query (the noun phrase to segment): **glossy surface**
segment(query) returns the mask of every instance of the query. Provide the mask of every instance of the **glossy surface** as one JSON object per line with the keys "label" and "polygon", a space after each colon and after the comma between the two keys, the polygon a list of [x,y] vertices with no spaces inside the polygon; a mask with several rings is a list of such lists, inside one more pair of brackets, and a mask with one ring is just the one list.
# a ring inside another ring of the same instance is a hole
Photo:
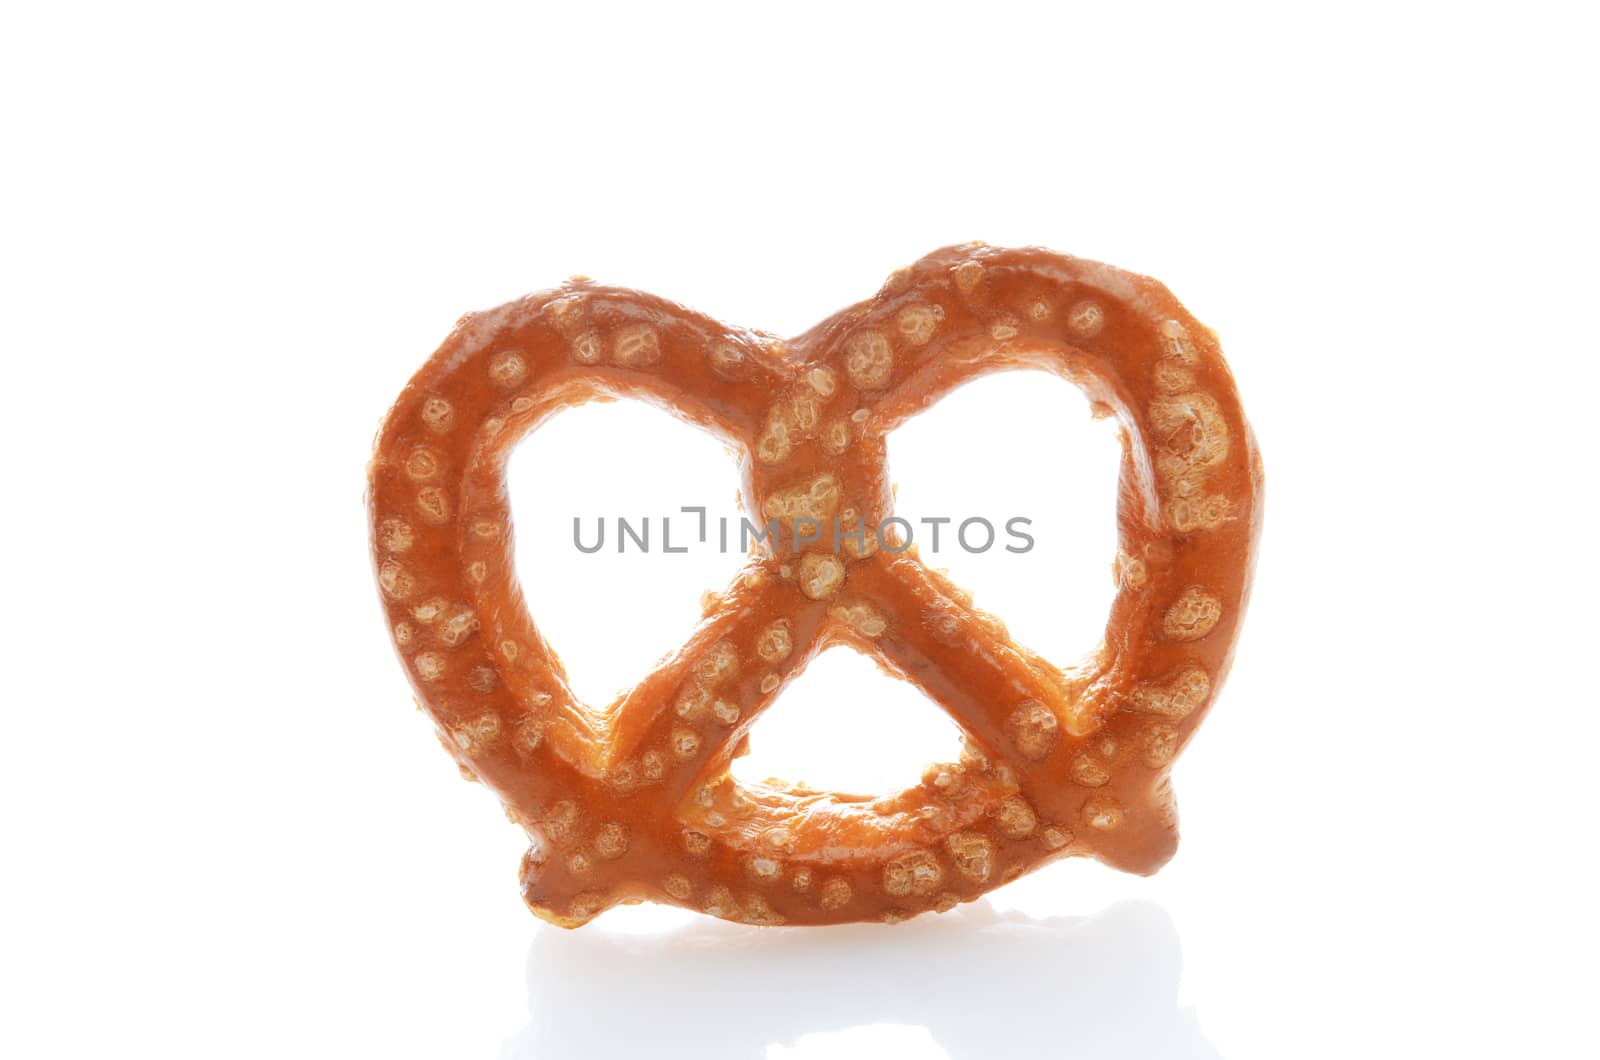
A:
{"label": "glossy surface", "polygon": [[[893,920],[954,906],[1055,858],[1084,854],[1129,871],[1152,873],[1172,855],[1178,836],[1168,770],[1221,687],[1247,600],[1263,489],[1259,457],[1216,340],[1155,281],[1051,252],[968,245],[939,251],[892,275],[879,294],[787,342],[720,324],[655,297],[580,280],[464,320],[402,393],[380,432],[369,475],[373,554],[393,638],[419,697],[466,776],[492,788],[532,839],[521,869],[525,901],[544,919],[575,927],[617,903],[651,899],[757,925]],[[504,460],[517,441],[562,407],[621,395],[654,402],[719,436],[740,453],[741,490],[757,525],[773,520],[776,541],[760,544],[684,647],[617,702],[601,709],[577,701],[524,602],[513,571]],[[1118,500],[1117,592],[1103,642],[1079,665],[1062,671],[1028,650],[894,537],[884,435],[960,383],[988,371],[1040,367],[1072,380],[1123,427],[1124,453]],[[751,723],[820,649],[843,640],[919,687],[958,721],[967,739],[960,762],[930,765],[919,784],[880,800],[780,784],[738,785],[727,772]]]}

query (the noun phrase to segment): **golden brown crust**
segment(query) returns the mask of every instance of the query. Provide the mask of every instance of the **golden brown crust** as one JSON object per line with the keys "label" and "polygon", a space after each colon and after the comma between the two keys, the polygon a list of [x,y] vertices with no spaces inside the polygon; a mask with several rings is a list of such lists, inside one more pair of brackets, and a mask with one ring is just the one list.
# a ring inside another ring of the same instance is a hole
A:
{"label": "golden brown crust", "polygon": [[[576,927],[611,905],[645,898],[757,925],[896,920],[970,899],[1056,857],[1082,853],[1129,871],[1152,873],[1172,855],[1178,835],[1168,772],[1225,678],[1246,600],[1260,522],[1262,478],[1256,447],[1216,340],[1156,281],[1040,249],[945,248],[894,274],[879,293],[786,343],[732,328],[649,295],[577,281],[465,319],[402,392],[380,431],[368,476],[374,562],[393,638],[420,700],[465,772],[492,788],[533,841],[521,870],[524,899],[540,917]],[[1117,592],[1103,643],[1086,663],[1063,671],[1013,643],[1000,625],[896,542],[846,538],[836,555],[828,534],[798,557],[759,548],[681,650],[605,711],[579,703],[526,608],[514,574],[504,464],[514,444],[557,410],[602,396],[640,397],[720,436],[739,451],[743,497],[786,530],[805,517],[870,529],[892,514],[884,438],[894,427],[973,376],[1014,367],[1044,368],[1070,379],[1121,422],[1125,438],[1118,506]],[[880,799],[732,781],[727,767],[752,722],[821,648],[846,641],[924,690],[967,734],[962,761],[930,767],[919,785]]]}

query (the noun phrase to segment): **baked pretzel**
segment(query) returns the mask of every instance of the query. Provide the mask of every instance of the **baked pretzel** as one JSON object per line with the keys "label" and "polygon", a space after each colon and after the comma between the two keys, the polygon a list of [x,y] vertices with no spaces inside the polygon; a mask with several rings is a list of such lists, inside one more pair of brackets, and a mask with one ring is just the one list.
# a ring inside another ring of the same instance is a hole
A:
{"label": "baked pretzel", "polygon": [[[532,840],[520,870],[523,899],[540,918],[574,928],[615,904],[652,900],[751,924],[817,924],[902,918],[954,906],[1058,857],[1087,854],[1120,869],[1150,874],[1171,858],[1178,836],[1168,771],[1224,680],[1246,602],[1260,522],[1263,471],[1217,341],[1157,281],[1042,250],[965,245],[941,250],[892,275],[878,294],[788,342],[724,325],[656,297],[579,280],[464,319],[401,393],[378,434],[368,494],[376,572],[394,641],[419,698],[466,777],[486,783]],[[743,496],[798,552],[762,540],[683,647],[605,710],[574,697],[558,659],[530,616],[514,574],[505,463],[516,442],[560,409],[616,395],[647,400],[718,436],[738,453]],[[1040,368],[1072,380],[1123,427],[1115,596],[1103,643],[1081,664],[1063,670],[1013,642],[1002,624],[893,537],[874,533],[892,513],[885,436],[956,386],[986,372]],[[961,761],[929,766],[917,786],[880,798],[733,780],[728,769],[756,718],[821,649],[841,642],[863,652],[934,699],[964,731]],[[842,527],[843,535],[798,544],[804,520]]]}

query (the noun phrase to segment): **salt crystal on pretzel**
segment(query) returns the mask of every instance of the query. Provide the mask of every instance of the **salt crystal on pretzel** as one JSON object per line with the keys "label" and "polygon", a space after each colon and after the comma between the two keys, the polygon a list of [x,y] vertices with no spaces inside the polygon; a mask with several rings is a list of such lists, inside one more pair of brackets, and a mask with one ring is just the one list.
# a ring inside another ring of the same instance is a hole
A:
{"label": "salt crystal on pretzel", "polygon": [[[893,921],[953,907],[1060,856],[1087,855],[1124,870],[1150,874],[1170,859],[1178,839],[1168,771],[1221,687],[1245,608],[1261,518],[1261,460],[1216,340],[1157,281],[1043,250],[965,245],[941,250],[894,274],[880,293],[785,343],[724,325],[653,296],[579,280],[464,319],[401,393],[378,435],[368,490],[375,569],[394,642],[418,697],[464,772],[495,792],[532,842],[521,866],[522,896],[537,916],[573,928],[619,903],[650,899],[753,925]],[[683,647],[606,711],[581,704],[524,604],[513,567],[505,463],[516,442],[561,408],[619,394],[652,402],[721,438],[738,452],[742,497],[778,527],[777,543],[764,538]],[[885,438],[894,428],[973,376],[1007,368],[1040,368],[1070,379],[1123,426],[1115,597],[1103,641],[1083,664],[1062,670],[1015,643],[944,577],[874,530],[893,514]],[[962,760],[930,767],[919,785],[880,799],[732,780],[728,766],[762,711],[819,650],[844,641],[919,685],[965,732]],[[807,520],[843,522],[844,537],[822,534],[785,556]]]}

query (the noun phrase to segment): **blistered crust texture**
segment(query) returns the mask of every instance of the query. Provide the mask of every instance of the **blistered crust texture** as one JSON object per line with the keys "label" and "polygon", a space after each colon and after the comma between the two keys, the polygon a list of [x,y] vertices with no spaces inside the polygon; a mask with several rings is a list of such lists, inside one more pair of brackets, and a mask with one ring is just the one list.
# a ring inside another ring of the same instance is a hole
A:
{"label": "blistered crust texture", "polygon": [[[615,904],[649,899],[752,925],[893,921],[954,907],[1058,857],[1086,855],[1123,870],[1150,874],[1170,859],[1178,838],[1169,770],[1222,686],[1245,607],[1261,518],[1261,462],[1215,337],[1154,280],[1039,249],[1006,250],[975,244],[943,249],[892,275],[878,294],[789,341],[726,326],[656,297],[579,280],[464,319],[404,389],[380,430],[368,477],[374,570],[392,637],[416,693],[464,775],[489,787],[531,839],[519,873],[525,902],[544,920],[574,928]],[[828,534],[797,556],[759,543],[733,584],[713,599],[690,641],[618,701],[601,710],[575,699],[559,661],[530,616],[515,577],[504,463],[514,444],[559,409],[613,395],[648,400],[717,435],[738,452],[742,498],[786,531],[809,518],[855,530],[835,553]],[[1038,367],[1070,379],[1123,428],[1114,601],[1103,640],[1081,664],[1062,670],[1014,643],[1000,622],[899,543],[873,534],[892,513],[885,435],[961,383],[989,371]],[[751,725],[809,660],[829,644],[846,643],[914,683],[950,714],[966,735],[960,761],[930,765],[917,785],[880,799],[732,779],[727,770]]]}

